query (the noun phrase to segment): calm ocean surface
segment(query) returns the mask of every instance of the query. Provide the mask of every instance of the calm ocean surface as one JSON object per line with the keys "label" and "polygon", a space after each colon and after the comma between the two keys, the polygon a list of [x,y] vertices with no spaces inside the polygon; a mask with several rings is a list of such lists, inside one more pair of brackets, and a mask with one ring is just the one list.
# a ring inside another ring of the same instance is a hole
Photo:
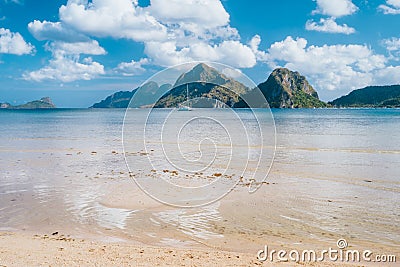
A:
{"label": "calm ocean surface", "polygon": [[[233,240],[238,233],[244,232],[250,236],[258,236],[251,242],[260,243],[268,236],[279,236],[282,243],[286,241],[295,243],[297,239],[326,242],[330,241],[326,234],[336,237],[344,236],[357,242],[374,242],[383,246],[399,247],[400,240],[400,109],[321,109],[273,110],[277,136],[275,160],[267,180],[269,184],[262,187],[251,201],[247,202],[238,195],[237,208],[232,212],[234,197],[230,196],[209,206],[192,210],[188,209],[153,207],[129,205],[122,197],[135,198],[136,184],[131,181],[123,154],[122,137],[124,110],[61,109],[32,111],[14,110],[0,110],[0,230],[22,230],[44,232],[61,231],[78,236],[102,236],[108,240],[133,239],[152,244],[182,245],[183,240],[190,246],[190,240],[202,240],[214,245],[221,244],[220,240]],[[205,122],[197,128],[199,136],[209,124]],[[233,161],[233,169],[241,160]],[[168,228],[172,234],[159,230]],[[255,207],[252,214],[248,206]],[[156,166],[160,172],[164,166]],[[249,215],[254,220],[248,221]],[[142,140],[138,135],[137,142]]]}

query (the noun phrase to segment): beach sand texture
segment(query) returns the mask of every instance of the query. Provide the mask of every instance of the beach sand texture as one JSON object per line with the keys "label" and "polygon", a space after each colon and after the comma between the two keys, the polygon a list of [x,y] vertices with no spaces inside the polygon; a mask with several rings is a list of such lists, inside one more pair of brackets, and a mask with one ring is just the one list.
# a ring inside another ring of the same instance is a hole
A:
{"label": "beach sand texture", "polygon": [[[308,249],[320,250],[336,247],[336,240],[346,238],[350,249],[371,250],[375,253],[400,255],[400,211],[399,207],[400,193],[398,174],[400,144],[392,141],[400,139],[400,127],[396,115],[373,111],[296,111],[279,111],[276,117],[278,140],[275,161],[267,180],[255,194],[249,194],[246,183],[241,183],[226,197],[209,205],[192,209],[171,207],[157,202],[140,190],[129,173],[125,164],[120,134],[123,112],[119,111],[62,111],[52,114],[15,114],[9,120],[7,130],[1,133],[0,158],[0,266],[177,266],[250,266],[259,264],[255,254],[266,245],[275,250]],[[173,168],[166,173],[162,167],[154,172],[148,169],[149,177],[159,175],[172,175]],[[300,266],[341,265],[327,261],[323,263],[301,263]],[[135,150],[131,157],[145,158],[148,154]],[[393,137],[389,140],[385,135],[384,127],[392,129]],[[200,176],[198,181],[209,181],[209,177]],[[267,262],[263,266],[275,266],[276,262]],[[362,262],[354,265],[381,265]]]}

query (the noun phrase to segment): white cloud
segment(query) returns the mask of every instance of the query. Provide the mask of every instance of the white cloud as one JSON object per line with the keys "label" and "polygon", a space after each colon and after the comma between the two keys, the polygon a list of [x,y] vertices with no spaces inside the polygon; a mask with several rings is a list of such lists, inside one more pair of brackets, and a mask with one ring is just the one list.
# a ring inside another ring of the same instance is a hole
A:
{"label": "white cloud", "polygon": [[317,9],[312,13],[317,13],[325,15],[336,18],[353,14],[354,13],[358,10],[357,6],[353,4],[351,0],[316,0],[317,4]]}
{"label": "white cloud", "polygon": [[132,76],[139,75],[145,72],[146,71],[143,67],[143,65],[149,64],[149,60],[147,58],[143,58],[138,61],[131,60],[133,61],[129,62],[122,62],[117,66],[115,70],[117,73],[121,73],[124,76]]}
{"label": "white cloud", "polygon": [[259,51],[259,46],[261,42],[261,37],[259,35],[255,35],[249,42],[249,45],[253,52],[255,52]]}
{"label": "white cloud", "polygon": [[44,21],[42,22],[35,20],[27,25],[30,32],[36,39],[40,41],[47,40],[57,41],[72,42],[79,42],[88,41],[89,39],[87,36],[72,29],[67,27],[64,23],[58,22],[52,22]]}
{"label": "white cloud", "polygon": [[259,35],[255,35],[249,42],[248,44],[255,55],[257,60],[262,61],[266,61],[267,57],[267,54],[259,49],[259,46],[261,42],[261,38]]}
{"label": "white cloud", "polygon": [[106,51],[99,44],[96,40],[92,40],[85,42],[80,42],[70,43],[55,41],[57,42],[52,42],[51,44],[47,45],[48,50],[53,51],[55,51],[55,53],[59,53],[77,55],[81,54],[94,55],[105,55]]}
{"label": "white cloud", "polygon": [[181,29],[189,30],[198,34],[199,35],[207,29],[220,27],[228,25],[229,21],[229,15],[225,10],[223,6],[219,0],[171,0],[167,1],[163,0],[152,0],[150,6],[146,9],[163,24],[179,24]]}
{"label": "white cloud", "polygon": [[0,53],[9,54],[21,55],[34,53],[34,46],[29,43],[27,43],[21,35],[21,34],[17,32],[17,33],[12,32],[8,29],[2,28],[0,28]]}
{"label": "white cloud", "polygon": [[165,39],[167,36],[166,28],[161,24],[152,16],[146,11],[130,0],[106,0],[80,1],[73,1],[69,0],[67,4],[60,7],[59,12],[61,21],[70,26],[83,33],[98,37],[110,37],[131,39],[136,41],[157,40]]}
{"label": "white cloud", "polygon": [[79,57],[68,56],[59,54],[55,56],[52,60],[50,60],[48,65],[43,68],[36,71],[31,72],[23,74],[23,78],[27,80],[37,81],[38,82],[46,80],[55,80],[65,82],[71,82],[77,80],[89,80],[101,74],[104,74],[104,66],[97,62],[93,62],[91,58],[89,57],[83,59],[82,62],[79,62]]}
{"label": "white cloud", "polygon": [[325,32],[330,33],[335,33],[350,34],[355,33],[355,29],[351,27],[350,28],[347,24],[339,25],[337,24],[334,18],[329,18],[327,19],[321,18],[318,24],[317,22],[310,20],[308,20],[306,24],[306,30],[313,31]]}
{"label": "white cloud", "polygon": [[383,40],[383,43],[388,51],[395,51],[400,50],[400,38],[393,37],[393,38]]}
{"label": "white cloud", "polygon": [[255,55],[250,47],[241,43],[238,31],[229,25],[229,15],[219,0],[172,0],[168,1],[162,0],[152,0],[151,5],[145,8],[139,7],[136,2],[129,0],[94,0],[90,2],[82,0],[69,0],[67,4],[61,7],[59,12],[62,23],[75,30],[90,36],[103,37],[125,38],[144,43],[146,55],[151,59],[152,63],[164,66],[169,66],[188,61],[197,60],[204,61],[211,60],[233,65],[237,67],[253,67],[256,63]]}
{"label": "white cloud", "polygon": [[292,37],[288,36],[285,40],[272,44],[267,52],[267,62],[273,68],[280,66],[295,70],[310,78],[318,90],[322,89],[329,90],[346,90],[358,88],[374,83],[374,73],[384,68],[387,60],[384,56],[375,54],[370,48],[364,45],[339,45],[307,46],[307,40],[303,38],[298,38],[294,40]]}
{"label": "white cloud", "polygon": [[154,63],[163,66],[168,66],[190,61],[216,61],[231,65],[235,67],[244,68],[253,67],[256,63],[256,58],[250,47],[242,44],[238,41],[232,41],[224,41],[217,45],[211,45],[204,42],[197,42],[181,48],[177,47],[176,42],[172,41],[159,43],[160,42],[147,42],[145,45],[145,53],[152,58]]}
{"label": "white cloud", "polygon": [[151,13],[161,21],[165,23],[180,23],[184,22],[202,25],[205,27],[214,27],[227,25],[229,22],[229,14],[225,10],[220,1],[216,0],[188,0],[184,1],[180,0],[171,0],[167,1],[163,0],[151,0],[151,5],[148,9]]}
{"label": "white cloud", "polygon": [[400,60],[400,38],[393,37],[391,38],[382,40],[382,43],[390,54],[390,58],[394,60]]}
{"label": "white cloud", "polygon": [[400,0],[386,0],[386,5],[381,5],[377,8],[379,9],[385,14],[391,14],[393,15],[400,14]]}
{"label": "white cloud", "polygon": [[50,41],[45,44],[45,48],[52,53],[52,58],[47,65],[40,69],[35,71],[27,72],[23,75],[23,79],[40,82],[46,80],[56,80],[64,82],[71,82],[77,80],[90,80],[105,73],[103,65],[95,61],[90,57],[81,57],[82,54],[87,55],[106,55],[105,49],[99,45],[98,41],[92,40],[86,35],[73,29],[69,26],[62,22],[51,22],[45,21],[41,22],[36,20],[28,24],[28,29],[37,40],[46,40]]}
{"label": "white cloud", "polygon": [[316,0],[317,4],[317,9],[312,12],[314,14],[320,14],[329,16],[329,18],[320,18],[319,22],[315,22],[314,20],[308,20],[305,26],[306,30],[313,31],[332,33],[350,34],[355,33],[355,28],[350,27],[346,24],[340,25],[336,23],[336,18],[345,16],[350,15],[354,13],[358,10],[357,6],[353,4],[351,0],[334,0],[336,1],[328,0]]}
{"label": "white cloud", "polygon": [[[253,67],[256,63],[256,55],[249,46],[240,42],[240,36],[237,30],[229,25],[229,15],[219,0],[151,0],[150,6],[143,8],[138,5],[138,1],[126,0],[68,0],[67,4],[60,7],[59,12],[60,22],[36,21],[29,23],[28,27],[32,34],[39,40],[49,40],[54,42],[53,46],[57,45],[59,51],[64,50],[66,54],[72,53],[66,43],[89,42],[91,37],[108,37],[129,39],[138,42],[142,42],[145,47],[145,53],[151,63],[156,65],[167,66],[189,61],[217,61],[239,67]],[[133,61],[120,63],[114,70],[125,75],[143,70],[142,63]]]}
{"label": "white cloud", "polygon": [[102,55],[107,52],[94,40],[86,42],[68,43],[57,41],[46,45],[46,48],[52,52],[53,58],[49,61],[48,65],[36,71],[28,72],[23,75],[24,79],[38,82],[46,80],[55,80],[65,82],[71,82],[77,80],[90,80],[105,73],[104,66],[97,62],[94,62],[91,57],[84,57],[82,60],[80,54],[95,55]]}
{"label": "white cloud", "polygon": [[375,83],[377,84],[390,85],[396,84],[400,84],[400,66],[389,66],[383,69],[379,70],[378,70],[375,76]]}
{"label": "white cloud", "polygon": [[[252,50],[248,46],[244,45],[237,41],[224,41],[219,45],[213,47],[216,51],[219,57],[217,61],[222,62],[229,65],[240,68],[248,68],[253,67],[256,63],[256,58]],[[206,55],[201,55],[204,56]]]}

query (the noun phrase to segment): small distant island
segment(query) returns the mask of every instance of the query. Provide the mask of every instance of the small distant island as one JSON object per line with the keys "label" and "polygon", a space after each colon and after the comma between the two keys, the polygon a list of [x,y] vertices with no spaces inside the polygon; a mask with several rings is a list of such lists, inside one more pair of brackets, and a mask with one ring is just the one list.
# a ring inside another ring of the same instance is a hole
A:
{"label": "small distant island", "polygon": [[[327,103],[320,100],[317,92],[310,84],[305,77],[298,72],[292,71],[286,68],[277,68],[271,73],[266,81],[259,84],[258,87],[268,102],[271,108],[344,108],[353,107],[388,108],[396,108],[400,107],[400,85],[384,86],[371,86],[361,89],[354,90],[349,94],[334,100]],[[176,107],[176,105],[186,99],[186,84],[189,88],[189,97],[192,99],[200,97],[217,99],[229,107],[236,108],[243,108],[247,107],[243,100],[236,94],[226,88],[234,88],[233,91],[238,92],[242,95],[250,96],[254,92],[254,88],[249,88],[237,81],[219,72],[215,69],[203,63],[202,62],[186,73],[183,73],[177,80],[174,85],[168,84],[159,85],[154,82],[150,82],[143,85],[141,89],[146,91],[153,92],[159,88],[174,88],[156,103],[147,103],[145,99],[142,100],[144,106],[153,106],[159,108],[167,108]],[[127,108],[132,97],[139,88],[129,91],[123,91],[117,92],[109,96],[105,99],[91,106],[91,108]],[[201,77],[207,77],[208,83],[200,83],[192,84],[190,81],[202,80]],[[218,85],[213,84],[213,80]]]}
{"label": "small distant island", "polygon": [[44,97],[39,100],[35,100],[21,105],[14,106],[8,103],[0,103],[0,109],[52,109],[56,108],[52,101],[49,97]]}

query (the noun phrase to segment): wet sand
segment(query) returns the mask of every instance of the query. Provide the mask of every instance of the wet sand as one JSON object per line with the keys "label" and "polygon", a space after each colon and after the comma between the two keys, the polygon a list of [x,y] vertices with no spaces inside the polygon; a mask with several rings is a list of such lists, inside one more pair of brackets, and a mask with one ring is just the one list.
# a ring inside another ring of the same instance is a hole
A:
{"label": "wet sand", "polygon": [[[214,263],[218,266],[248,266],[257,264],[256,253],[266,245],[275,250],[310,249],[318,250],[336,248],[336,241],[340,238],[346,238],[351,249],[369,249],[376,253],[400,255],[396,213],[381,212],[377,202],[369,209],[370,193],[375,191],[374,183],[364,182],[360,184],[346,183],[303,176],[301,180],[280,170],[279,158],[265,184],[254,194],[249,194],[246,184],[239,184],[235,190],[221,200],[206,206],[192,209],[170,207],[155,201],[139,189],[122,165],[108,166],[108,170],[99,171],[97,166],[85,169],[79,165],[83,158],[85,163],[99,157],[107,162],[120,163],[121,151],[95,150],[81,150],[70,153],[52,151],[53,157],[59,157],[64,165],[77,166],[81,171],[76,174],[68,174],[61,186],[51,182],[47,185],[35,184],[31,190],[9,190],[0,197],[4,204],[1,230],[4,231],[0,239],[1,264],[8,266],[35,265],[106,265],[149,266],[160,265],[209,266]],[[397,194],[389,192],[379,197],[386,203]],[[51,236],[55,232],[64,233],[70,241],[60,240],[59,236]],[[323,262],[328,266],[341,266],[341,263]],[[105,252],[101,249],[105,246],[110,249]],[[48,164],[54,164],[54,158]],[[192,259],[188,254],[198,258]],[[313,266],[321,266],[321,262]]]}
{"label": "wet sand", "polygon": [[[167,265],[209,266],[214,263],[220,266],[248,266],[256,263],[256,253],[266,245],[275,250],[308,249],[320,250],[336,247],[336,240],[345,238],[351,249],[369,249],[375,253],[400,255],[400,210],[397,204],[400,200],[400,184],[398,180],[399,146],[383,137],[383,127],[352,123],[361,129],[332,128],[322,125],[316,130],[311,127],[316,122],[299,121],[301,127],[292,127],[300,118],[287,116],[278,120],[278,145],[275,161],[267,180],[255,194],[249,194],[246,182],[222,199],[209,205],[191,209],[166,206],[152,199],[141,191],[129,175],[124,159],[119,128],[122,112],[76,112],[73,116],[67,113],[51,119],[53,126],[40,115],[37,124],[29,124],[32,129],[27,133],[25,120],[3,133],[3,141],[0,148],[0,266],[47,265]],[[161,173],[172,176],[174,170],[160,167],[155,173],[148,169],[149,176]],[[136,150],[137,157],[144,158],[148,155]],[[333,118],[329,125],[335,125],[342,120]],[[210,182],[209,177],[195,177],[203,181]],[[102,246],[109,248],[103,255]],[[193,252],[194,259],[186,255]],[[390,123],[397,122],[390,117]],[[176,252],[174,257],[168,251]],[[155,154],[161,151],[149,151]]]}

